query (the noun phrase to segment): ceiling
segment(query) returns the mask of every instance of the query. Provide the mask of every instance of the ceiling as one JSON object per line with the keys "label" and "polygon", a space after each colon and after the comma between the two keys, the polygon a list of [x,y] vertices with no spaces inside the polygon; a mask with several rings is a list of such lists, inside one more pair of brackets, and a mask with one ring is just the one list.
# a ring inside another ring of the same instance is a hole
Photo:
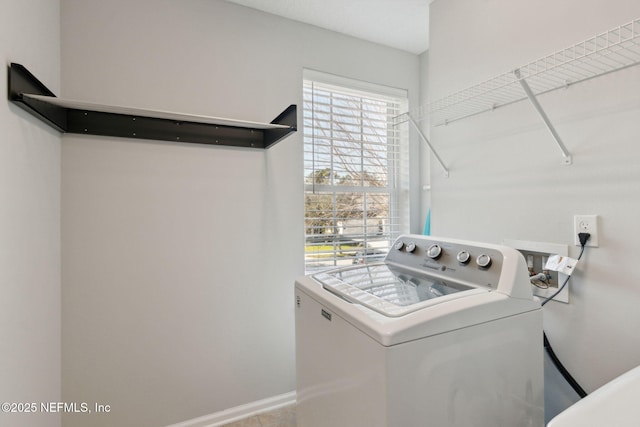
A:
{"label": "ceiling", "polygon": [[428,47],[429,4],[434,0],[225,0],[227,1],[269,13],[373,42],[417,54],[423,53]]}

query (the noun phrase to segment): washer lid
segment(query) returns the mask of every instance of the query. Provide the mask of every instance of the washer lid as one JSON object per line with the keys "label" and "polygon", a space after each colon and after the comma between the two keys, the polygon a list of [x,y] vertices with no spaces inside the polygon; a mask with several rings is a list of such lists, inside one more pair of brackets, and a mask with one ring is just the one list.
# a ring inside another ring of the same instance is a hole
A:
{"label": "washer lid", "polygon": [[360,304],[389,317],[397,317],[437,304],[473,294],[490,292],[485,288],[479,288],[449,280],[444,280],[434,276],[405,271],[384,263],[373,263],[364,265],[333,270],[316,274],[311,277],[322,284],[323,288],[345,299],[350,302]]}

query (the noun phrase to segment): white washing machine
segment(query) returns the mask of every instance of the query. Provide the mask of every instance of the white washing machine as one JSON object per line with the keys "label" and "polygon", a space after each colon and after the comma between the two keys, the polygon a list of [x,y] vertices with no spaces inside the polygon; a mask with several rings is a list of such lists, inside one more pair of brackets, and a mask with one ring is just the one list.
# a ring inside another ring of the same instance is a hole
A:
{"label": "white washing machine", "polygon": [[508,247],[406,234],[397,240],[383,262],[342,268],[299,278],[295,283],[297,374],[297,418],[299,427],[539,427],[544,425],[542,320],[541,305],[533,299],[525,260],[518,251]]}

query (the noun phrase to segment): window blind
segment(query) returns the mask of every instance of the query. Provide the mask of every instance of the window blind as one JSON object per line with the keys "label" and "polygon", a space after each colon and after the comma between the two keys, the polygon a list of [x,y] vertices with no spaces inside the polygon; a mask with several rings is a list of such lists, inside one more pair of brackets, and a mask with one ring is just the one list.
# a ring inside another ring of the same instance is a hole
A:
{"label": "window blind", "polygon": [[371,91],[372,85],[367,84],[367,90],[361,90],[362,84],[340,85],[306,78],[303,83],[303,117],[305,201],[305,268],[307,272],[379,260],[384,257],[394,239],[407,229],[408,203],[406,199],[408,174],[406,161],[408,149],[406,130],[403,126],[394,126],[392,118],[407,110],[406,94],[402,96],[385,94],[385,87],[378,92]]}

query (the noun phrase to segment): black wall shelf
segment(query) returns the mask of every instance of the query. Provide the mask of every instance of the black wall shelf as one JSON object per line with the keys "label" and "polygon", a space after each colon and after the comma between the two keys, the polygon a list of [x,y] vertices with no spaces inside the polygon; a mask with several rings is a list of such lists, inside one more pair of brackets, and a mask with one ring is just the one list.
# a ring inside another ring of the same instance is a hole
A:
{"label": "black wall shelf", "polygon": [[297,130],[297,105],[290,105],[270,123],[263,123],[162,111],[96,104],[58,98],[30,72],[22,65],[11,62],[8,72],[8,99],[60,132],[130,138],[266,149],[270,147]]}

